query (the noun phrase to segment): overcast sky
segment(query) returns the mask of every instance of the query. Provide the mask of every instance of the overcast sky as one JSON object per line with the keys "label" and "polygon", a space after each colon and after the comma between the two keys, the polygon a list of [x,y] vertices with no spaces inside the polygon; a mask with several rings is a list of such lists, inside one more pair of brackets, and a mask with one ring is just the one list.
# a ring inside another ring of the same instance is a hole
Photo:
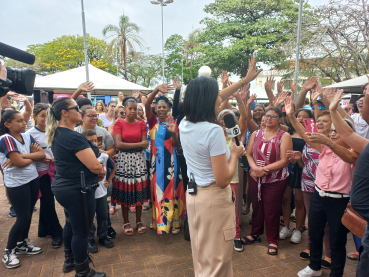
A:
{"label": "overcast sky", "polygon": [[[0,34],[0,41],[15,47],[25,50],[27,45],[47,42],[63,35],[82,35],[81,0],[15,0],[7,1],[1,1],[0,17],[2,22]],[[103,40],[102,29],[108,24],[118,25],[119,16],[125,13],[134,22],[145,30],[140,36],[145,40],[147,47],[151,48],[150,53],[155,54],[161,52],[161,17],[160,6],[152,5],[149,0],[84,0],[87,33]],[[205,6],[215,0],[175,0],[173,3],[164,8],[164,39],[176,33],[186,37],[193,30],[200,27],[200,21],[207,15],[203,10]],[[310,5],[318,5],[325,4],[329,0],[309,0]]]}

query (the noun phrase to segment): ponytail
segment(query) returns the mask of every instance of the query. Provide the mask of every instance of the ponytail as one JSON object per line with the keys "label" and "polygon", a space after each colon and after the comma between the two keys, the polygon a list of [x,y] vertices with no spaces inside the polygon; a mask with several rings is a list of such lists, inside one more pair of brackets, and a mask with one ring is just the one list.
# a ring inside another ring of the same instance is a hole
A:
{"label": "ponytail", "polygon": [[2,110],[1,113],[0,130],[0,136],[5,135],[3,134],[9,133],[9,129],[5,126],[5,122],[10,123],[14,119],[15,115],[15,114],[19,113],[18,111],[14,110]]}
{"label": "ponytail", "polygon": [[63,110],[67,109],[70,103],[68,102],[72,99],[68,97],[64,97],[57,99],[52,105],[48,112],[48,115],[46,123],[46,140],[49,147],[52,143],[54,139],[56,129],[58,126],[59,120],[61,120],[61,115]]}

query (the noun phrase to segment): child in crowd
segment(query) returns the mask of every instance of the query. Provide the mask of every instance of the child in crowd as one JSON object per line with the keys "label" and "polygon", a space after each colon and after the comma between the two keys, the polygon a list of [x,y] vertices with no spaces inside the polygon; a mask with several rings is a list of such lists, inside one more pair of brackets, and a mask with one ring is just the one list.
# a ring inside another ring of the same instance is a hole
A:
{"label": "child in crowd", "polygon": [[[110,174],[108,178],[103,180],[99,182],[99,186],[96,190],[95,195],[96,207],[97,229],[97,235],[99,238],[99,243],[103,245],[108,248],[114,247],[114,243],[107,237],[108,221],[107,223],[108,216],[107,195],[107,188],[112,181],[116,171],[116,166],[114,162],[110,159],[108,155],[104,153],[100,153],[97,159],[100,163],[104,164],[107,169],[110,168]],[[97,146],[98,142],[96,132],[88,129],[83,131],[81,134]],[[95,229],[94,224],[92,224],[89,236],[89,240],[94,240]]]}
{"label": "child in crowd", "polygon": [[55,172],[55,165],[53,159],[53,154],[46,141],[46,137],[45,135],[47,114],[49,106],[42,103],[37,103],[33,109],[33,117],[35,121],[35,126],[30,129],[26,133],[31,135],[42,148],[46,155],[45,159],[41,161],[35,161],[36,166],[40,181],[40,193],[41,191],[38,236],[41,237],[45,237],[49,235],[52,237],[52,248],[59,248],[62,243],[62,235],[63,229],[60,224],[58,218],[55,208],[55,204],[54,195],[51,189],[51,185]]}
{"label": "child in crowd", "polygon": [[45,154],[42,148],[36,142],[30,134],[23,133],[26,129],[26,123],[22,114],[14,110],[10,110],[3,113],[0,124],[0,164],[2,165],[4,176],[4,183],[6,187],[8,197],[17,215],[16,221],[10,231],[6,248],[2,260],[4,264],[7,268],[15,268],[20,266],[20,262],[16,255],[23,254],[31,255],[41,253],[42,249],[31,244],[28,238],[28,235],[31,223],[33,208],[38,198],[40,185],[36,166],[34,161],[40,161],[45,159]]}

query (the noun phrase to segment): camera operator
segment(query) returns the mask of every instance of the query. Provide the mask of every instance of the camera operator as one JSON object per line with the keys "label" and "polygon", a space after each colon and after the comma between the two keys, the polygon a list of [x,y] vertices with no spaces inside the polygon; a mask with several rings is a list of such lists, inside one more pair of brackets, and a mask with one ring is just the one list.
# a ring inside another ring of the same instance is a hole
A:
{"label": "camera operator", "polygon": [[[80,172],[84,171],[85,175],[86,187],[90,187],[98,183],[98,179],[102,180],[106,173],[104,166],[100,164],[97,158],[99,151],[98,147],[87,139],[82,135],[74,131],[74,125],[82,119],[78,105],[74,100],[68,97],[56,99],[48,114],[46,129],[46,138],[48,145],[50,145],[55,158],[56,173],[52,185],[52,189],[57,200],[65,209],[66,222],[63,233],[64,246],[65,250],[65,260],[63,268],[63,272],[69,272],[75,269],[76,273],[75,277],[106,277],[105,273],[96,272],[89,267],[89,262],[87,250],[88,235],[86,231],[83,197],[81,191],[81,185]],[[96,187],[90,189],[86,194],[87,199],[88,219],[91,224],[96,210],[95,193]]]}

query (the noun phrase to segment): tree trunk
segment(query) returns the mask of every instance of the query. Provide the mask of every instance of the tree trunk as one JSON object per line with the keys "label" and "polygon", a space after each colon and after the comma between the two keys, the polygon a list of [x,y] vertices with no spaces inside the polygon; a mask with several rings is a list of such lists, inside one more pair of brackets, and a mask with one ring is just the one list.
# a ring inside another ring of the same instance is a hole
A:
{"label": "tree trunk", "polygon": [[124,76],[125,80],[128,80],[127,73],[127,46],[125,38],[123,41],[123,47],[122,52],[123,56],[124,70]]}

